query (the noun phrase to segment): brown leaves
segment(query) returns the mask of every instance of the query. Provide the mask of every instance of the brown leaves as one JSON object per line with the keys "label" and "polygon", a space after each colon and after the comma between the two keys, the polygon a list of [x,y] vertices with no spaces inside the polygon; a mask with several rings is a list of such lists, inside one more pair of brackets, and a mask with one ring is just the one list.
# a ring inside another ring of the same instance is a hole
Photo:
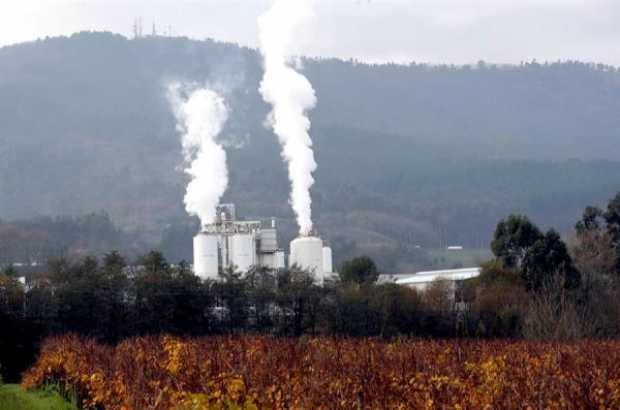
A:
{"label": "brown leaves", "polygon": [[52,381],[79,395],[85,408],[128,409],[373,409],[377,408],[400,409],[474,409],[493,408],[512,409],[535,408],[561,409],[592,408],[620,408],[620,342],[590,342],[567,344],[510,342],[402,340],[386,343],[370,340],[345,340],[326,338],[299,340],[256,337],[182,339],[169,337],[131,339],[112,349],[73,336],[47,340],[38,362],[24,377],[24,386],[33,388]]}

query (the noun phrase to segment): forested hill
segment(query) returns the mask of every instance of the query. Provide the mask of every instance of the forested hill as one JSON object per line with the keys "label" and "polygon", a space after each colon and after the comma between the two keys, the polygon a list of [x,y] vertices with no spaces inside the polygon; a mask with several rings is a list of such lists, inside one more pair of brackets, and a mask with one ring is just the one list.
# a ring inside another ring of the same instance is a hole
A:
{"label": "forested hill", "polygon": [[[610,67],[578,63],[537,64],[501,67],[481,63],[471,67],[414,65],[366,65],[336,60],[306,60],[302,67],[315,86],[319,102],[312,115],[318,167],[314,206],[319,228],[333,242],[338,258],[366,252],[374,256],[388,269],[408,269],[419,262],[414,256],[416,245],[432,247],[448,244],[485,247],[496,220],[510,212],[525,212],[541,224],[568,230],[585,205],[603,203],[620,189],[620,72]],[[193,222],[183,214],[182,199],[184,188],[179,139],[166,97],[166,87],[173,81],[209,82],[226,91],[232,115],[224,136],[230,147],[231,186],[226,199],[237,202],[241,213],[253,217],[281,217],[286,239],[293,235],[292,213],[287,201],[288,182],[275,137],[262,126],[268,110],[257,91],[262,72],[258,54],[253,50],[211,41],[196,41],[180,38],[150,37],[132,40],[106,33],[81,33],[68,38],[57,38],[0,48],[0,219],[7,220],[43,215],[69,215],[105,210],[123,230],[133,231],[152,243],[163,242],[172,259],[188,255]]]}

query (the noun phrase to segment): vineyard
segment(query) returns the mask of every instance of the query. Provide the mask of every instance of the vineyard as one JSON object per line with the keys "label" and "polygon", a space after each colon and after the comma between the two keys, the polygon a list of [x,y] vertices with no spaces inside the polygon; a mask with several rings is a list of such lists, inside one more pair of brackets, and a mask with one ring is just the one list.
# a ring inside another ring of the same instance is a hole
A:
{"label": "vineyard", "polygon": [[264,337],[215,337],[192,339],[165,337],[136,338],[111,347],[75,337],[68,336],[47,340],[37,363],[25,376],[23,383],[25,388],[37,388],[51,382],[80,400],[85,408],[124,409],[425,409],[544,409],[620,408],[620,342],[581,342],[570,344],[515,342],[399,340],[392,342],[314,338],[293,340]]}

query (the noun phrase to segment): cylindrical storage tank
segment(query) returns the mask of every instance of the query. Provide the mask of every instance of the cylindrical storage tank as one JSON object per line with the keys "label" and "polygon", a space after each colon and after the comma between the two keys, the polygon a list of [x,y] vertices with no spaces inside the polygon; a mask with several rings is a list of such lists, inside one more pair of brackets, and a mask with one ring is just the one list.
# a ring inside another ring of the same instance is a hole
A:
{"label": "cylindrical storage tank", "polygon": [[216,235],[212,235],[205,233],[201,233],[194,237],[194,273],[202,279],[208,279],[217,280],[219,276],[218,249],[218,239]]}
{"label": "cylindrical storage tank", "polygon": [[323,249],[323,270],[325,274],[333,273],[332,249],[328,246],[324,246]]}
{"label": "cylindrical storage tank", "polygon": [[295,265],[314,274],[315,280],[319,283],[323,283],[323,243],[321,239],[316,237],[299,237],[291,242],[289,264],[291,267]]}
{"label": "cylindrical storage tank", "polygon": [[237,271],[245,273],[253,266],[256,265],[256,243],[254,234],[238,233],[231,236],[231,251],[232,253],[231,262]]}

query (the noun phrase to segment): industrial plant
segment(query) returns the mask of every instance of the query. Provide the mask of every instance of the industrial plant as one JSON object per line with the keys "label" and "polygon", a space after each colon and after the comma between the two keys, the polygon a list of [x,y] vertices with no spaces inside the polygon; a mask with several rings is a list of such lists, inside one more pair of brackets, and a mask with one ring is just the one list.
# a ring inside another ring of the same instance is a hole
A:
{"label": "industrial plant", "polygon": [[[221,272],[232,270],[239,272],[247,272],[253,268],[265,268],[274,272],[285,269],[287,265],[285,250],[279,246],[277,225],[274,219],[267,225],[260,221],[237,220],[235,204],[222,204],[217,207],[216,219],[214,223],[203,225],[200,232],[194,238],[194,273],[203,279],[219,280]],[[322,284],[333,275],[332,250],[319,236],[310,235],[297,237],[290,243],[290,255],[288,259],[288,266],[301,268],[312,273],[317,284]]]}

